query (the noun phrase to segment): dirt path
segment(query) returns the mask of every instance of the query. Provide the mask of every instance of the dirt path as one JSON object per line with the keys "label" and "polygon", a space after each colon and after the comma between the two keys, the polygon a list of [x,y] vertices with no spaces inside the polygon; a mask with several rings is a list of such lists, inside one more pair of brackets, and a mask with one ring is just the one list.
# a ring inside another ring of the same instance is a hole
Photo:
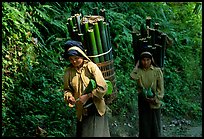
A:
{"label": "dirt path", "polygon": [[163,136],[166,137],[202,137],[202,125],[194,126],[189,125],[187,126],[181,126],[175,127],[171,127],[163,131]]}
{"label": "dirt path", "polygon": [[202,137],[202,125],[196,127],[192,127],[187,131],[187,135],[190,137]]}
{"label": "dirt path", "polygon": [[[190,120],[180,119],[181,120],[169,119],[167,121],[166,117],[165,119],[163,119],[162,133],[162,137],[202,137],[202,122]],[[121,118],[115,117],[114,118],[110,120],[110,125],[111,123],[110,130],[112,135],[110,136],[115,137],[138,137],[138,125],[135,123],[128,123],[127,121],[123,122],[118,120]]]}
{"label": "dirt path", "polygon": [[202,122],[200,121],[192,120],[180,119],[174,120],[176,119],[168,120],[165,119],[163,125],[163,136],[166,137],[202,137]]}

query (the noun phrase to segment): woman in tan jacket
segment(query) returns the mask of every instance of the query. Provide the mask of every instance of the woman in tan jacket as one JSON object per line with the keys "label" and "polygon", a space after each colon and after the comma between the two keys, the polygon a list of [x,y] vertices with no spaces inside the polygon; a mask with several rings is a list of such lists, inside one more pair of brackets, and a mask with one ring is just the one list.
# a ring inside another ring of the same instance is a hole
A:
{"label": "woman in tan jacket", "polygon": [[[100,70],[97,65],[90,60],[85,53],[83,46],[80,42],[70,40],[65,43],[65,53],[64,55],[65,59],[69,60],[71,64],[69,66],[65,71],[64,78],[64,99],[66,103],[67,103],[69,107],[76,107],[77,123],[77,130],[76,137],[109,137],[110,135],[109,130],[108,119],[106,115],[106,105],[104,100],[104,96],[107,90],[107,85],[101,71]],[[90,79],[94,79],[96,83],[96,88],[89,92],[84,92],[85,88],[89,85]]]}
{"label": "woman in tan jacket", "polygon": [[161,136],[161,103],[162,105],[161,100],[163,99],[164,93],[164,87],[163,74],[160,68],[155,65],[153,58],[151,53],[147,52],[143,52],[140,56],[139,64],[138,68],[137,65],[130,74],[131,78],[137,81],[138,97],[139,118],[139,137],[157,137]]}

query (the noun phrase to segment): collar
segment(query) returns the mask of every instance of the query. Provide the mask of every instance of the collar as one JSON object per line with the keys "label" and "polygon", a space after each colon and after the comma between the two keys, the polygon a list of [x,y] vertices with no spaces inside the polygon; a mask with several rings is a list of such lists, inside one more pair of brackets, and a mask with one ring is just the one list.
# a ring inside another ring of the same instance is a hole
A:
{"label": "collar", "polygon": [[87,65],[89,61],[90,60],[84,60],[84,62],[82,66],[78,69],[75,68],[76,72],[80,74],[81,74],[84,69]]}
{"label": "collar", "polygon": [[142,69],[145,71],[149,70],[153,70],[154,68],[153,64],[152,66],[151,64],[150,68],[146,69]]}

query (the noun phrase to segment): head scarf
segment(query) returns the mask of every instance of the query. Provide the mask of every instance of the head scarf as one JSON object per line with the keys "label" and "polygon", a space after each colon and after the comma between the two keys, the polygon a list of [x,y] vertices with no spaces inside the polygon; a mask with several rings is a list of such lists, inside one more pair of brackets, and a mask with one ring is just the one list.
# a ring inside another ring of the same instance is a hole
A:
{"label": "head scarf", "polygon": [[68,53],[72,51],[75,51],[84,57],[88,60],[91,61],[85,53],[85,52],[80,49],[80,48],[76,46],[73,46],[68,49]]}
{"label": "head scarf", "polygon": [[84,47],[81,42],[73,40],[70,40],[66,42],[64,46],[65,51],[67,51],[70,47],[75,46],[79,47],[81,50],[85,51],[84,48]]}
{"label": "head scarf", "polygon": [[81,42],[72,40],[70,40],[66,42],[64,46],[65,53],[64,51],[64,57],[65,59],[69,57],[70,56],[79,56],[84,57],[90,61],[91,61],[85,53],[85,51],[84,47]]}
{"label": "head scarf", "polygon": [[67,51],[66,55],[68,56],[66,57],[74,56],[78,56],[83,57],[81,53],[80,53],[76,50],[70,50],[68,51]]}
{"label": "head scarf", "polygon": [[152,54],[150,52],[144,51],[146,52],[142,52],[140,56],[140,59],[144,58],[148,58],[152,59]]}

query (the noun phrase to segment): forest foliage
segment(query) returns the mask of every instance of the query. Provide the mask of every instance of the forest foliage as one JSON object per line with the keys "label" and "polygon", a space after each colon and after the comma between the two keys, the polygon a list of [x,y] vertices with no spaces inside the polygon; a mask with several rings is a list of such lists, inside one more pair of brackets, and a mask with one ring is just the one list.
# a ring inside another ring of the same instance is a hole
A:
{"label": "forest foliage", "polygon": [[70,39],[66,24],[69,17],[74,14],[79,12],[85,15],[91,15],[93,7],[105,8],[107,12],[107,18],[110,24],[111,41],[113,49],[114,65],[117,83],[117,98],[109,105],[112,110],[112,115],[118,115],[118,117],[125,115],[129,122],[133,121],[138,117],[134,110],[137,109],[137,95],[134,81],[130,80],[129,74],[134,67],[134,63],[131,32],[133,27],[139,31],[140,25],[145,22],[146,16],[152,16],[152,22],[159,22],[161,31],[166,33],[169,37],[173,39],[173,45],[168,47],[166,51],[164,74],[165,87],[164,106],[161,112],[167,116],[183,117],[188,118],[201,119],[202,111],[201,101],[202,83],[202,3],[198,2],[49,2],[2,2],[2,100],[2,136],[13,136],[17,137],[30,136],[35,136],[36,127],[39,126],[47,130],[50,136],[61,137],[75,136],[75,110],[68,108],[63,99],[63,78],[64,69],[69,63],[62,58],[63,48],[63,44]]}

